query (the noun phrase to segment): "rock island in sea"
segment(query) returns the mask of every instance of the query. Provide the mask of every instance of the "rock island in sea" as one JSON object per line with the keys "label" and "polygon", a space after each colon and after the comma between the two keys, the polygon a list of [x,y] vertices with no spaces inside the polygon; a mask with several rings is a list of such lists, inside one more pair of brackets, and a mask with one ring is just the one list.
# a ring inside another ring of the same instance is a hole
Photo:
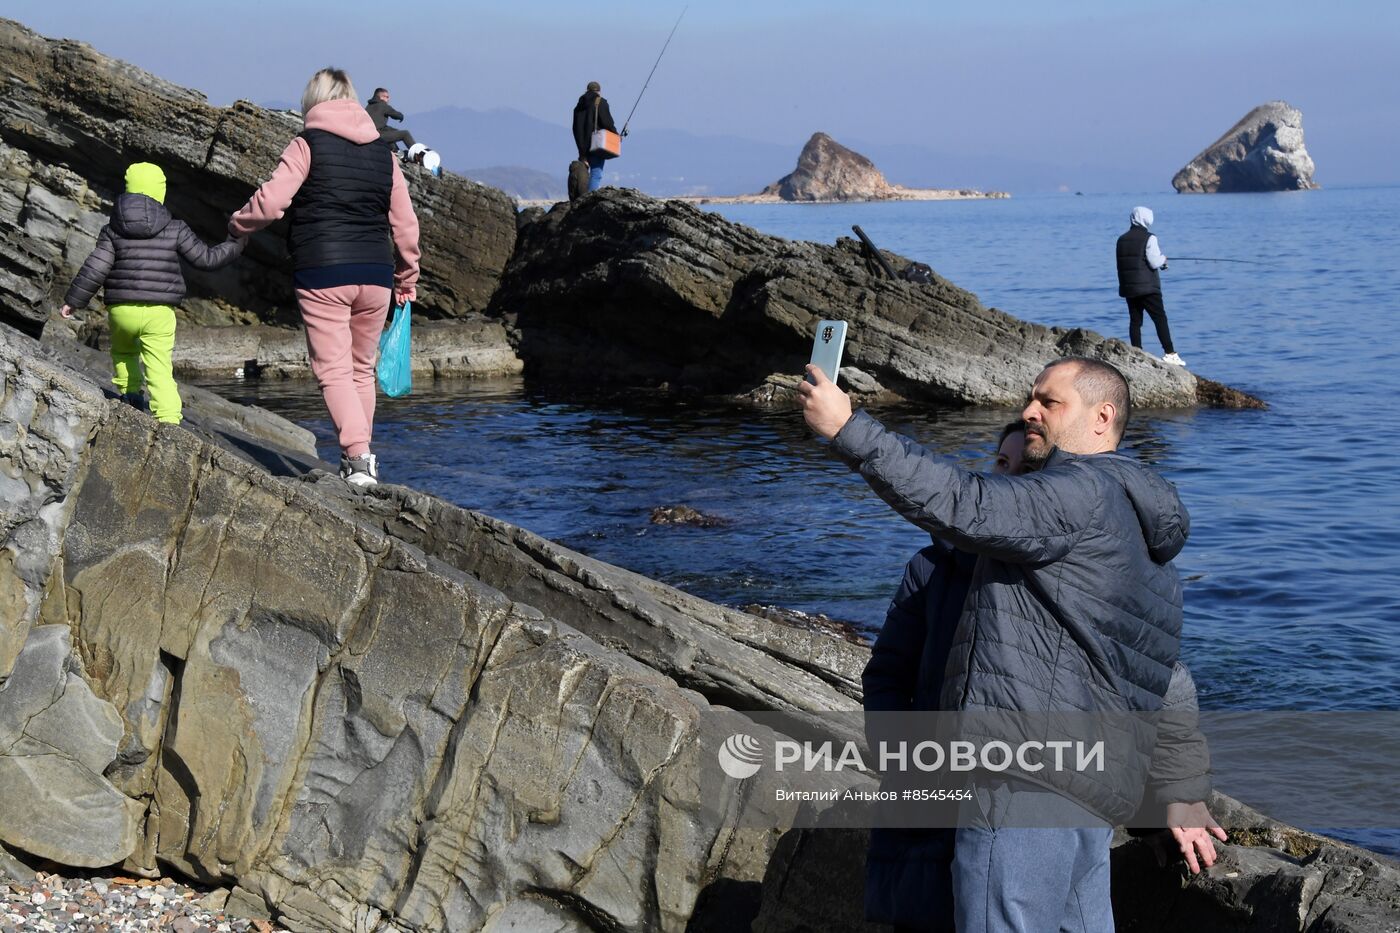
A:
{"label": "rock island in sea", "polygon": [[911,188],[890,183],[870,159],[842,145],[826,133],[817,132],[803,145],[795,170],[756,194],[726,197],[714,196],[677,197],[671,199],[710,204],[836,203],[866,201],[920,201],[978,199],[1003,199],[1011,197],[1007,192],[985,192],[973,189]]}

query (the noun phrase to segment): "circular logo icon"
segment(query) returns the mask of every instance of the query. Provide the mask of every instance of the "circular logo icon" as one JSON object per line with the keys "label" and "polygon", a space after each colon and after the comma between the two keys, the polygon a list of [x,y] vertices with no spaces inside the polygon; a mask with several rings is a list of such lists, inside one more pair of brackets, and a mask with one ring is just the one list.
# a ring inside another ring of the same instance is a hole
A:
{"label": "circular logo icon", "polygon": [[721,768],[727,776],[737,780],[743,780],[753,776],[760,770],[762,761],[762,747],[758,740],[746,734],[736,733],[727,738],[718,751],[717,756]]}

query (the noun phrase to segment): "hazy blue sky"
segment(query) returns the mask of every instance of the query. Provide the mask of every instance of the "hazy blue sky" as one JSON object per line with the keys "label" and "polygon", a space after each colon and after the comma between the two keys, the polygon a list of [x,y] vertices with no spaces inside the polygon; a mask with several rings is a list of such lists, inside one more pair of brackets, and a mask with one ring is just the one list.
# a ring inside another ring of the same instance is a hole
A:
{"label": "hazy blue sky", "polygon": [[[1400,4],[1388,0],[1153,2],[1131,4],[1077,0],[1006,2],[695,0],[638,111],[632,128],[665,127],[799,145],[814,131],[879,143],[914,143],[957,154],[999,154],[1069,165],[1137,165],[1158,185],[1254,105],[1279,97],[1303,109],[1308,146],[1323,185],[1400,183]],[[297,99],[310,72],[327,63],[346,67],[366,95],[377,83],[392,87],[395,105],[410,113],[452,104],[479,109],[510,107],[562,124],[586,80],[600,80],[619,120],[625,116],[683,2],[533,0],[490,4],[413,0],[389,3],[241,0],[237,4],[7,0],[4,13],[47,35],[77,38],[179,83],[202,89],[216,103]]]}

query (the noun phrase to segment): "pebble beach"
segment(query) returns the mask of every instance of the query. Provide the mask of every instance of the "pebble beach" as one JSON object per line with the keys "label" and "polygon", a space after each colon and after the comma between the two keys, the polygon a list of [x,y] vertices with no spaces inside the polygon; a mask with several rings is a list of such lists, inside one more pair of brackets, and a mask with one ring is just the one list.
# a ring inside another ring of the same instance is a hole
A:
{"label": "pebble beach", "polygon": [[116,875],[105,877],[71,877],[37,871],[32,881],[0,880],[0,933],[47,931],[55,933],[125,933],[129,931],[157,930],[178,933],[265,933],[284,929],[264,919],[233,918],[224,912],[229,893],[226,889],[200,890],[169,879],[140,879]]}

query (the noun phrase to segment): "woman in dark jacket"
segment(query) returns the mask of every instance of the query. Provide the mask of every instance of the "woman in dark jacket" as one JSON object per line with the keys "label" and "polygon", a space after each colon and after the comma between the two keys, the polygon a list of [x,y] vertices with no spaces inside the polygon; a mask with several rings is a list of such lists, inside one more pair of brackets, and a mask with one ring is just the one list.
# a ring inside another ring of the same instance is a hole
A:
{"label": "woman in dark jacket", "polygon": [[[863,673],[864,707],[867,712],[936,711],[952,640],[968,592],[976,558],[936,540],[910,559]],[[867,861],[865,909],[869,921],[893,924],[897,931],[914,930],[954,933],[951,869],[955,831],[952,827],[872,829]],[[1023,472],[1024,422],[1016,421],[1004,427],[993,472],[1017,475]]]}

